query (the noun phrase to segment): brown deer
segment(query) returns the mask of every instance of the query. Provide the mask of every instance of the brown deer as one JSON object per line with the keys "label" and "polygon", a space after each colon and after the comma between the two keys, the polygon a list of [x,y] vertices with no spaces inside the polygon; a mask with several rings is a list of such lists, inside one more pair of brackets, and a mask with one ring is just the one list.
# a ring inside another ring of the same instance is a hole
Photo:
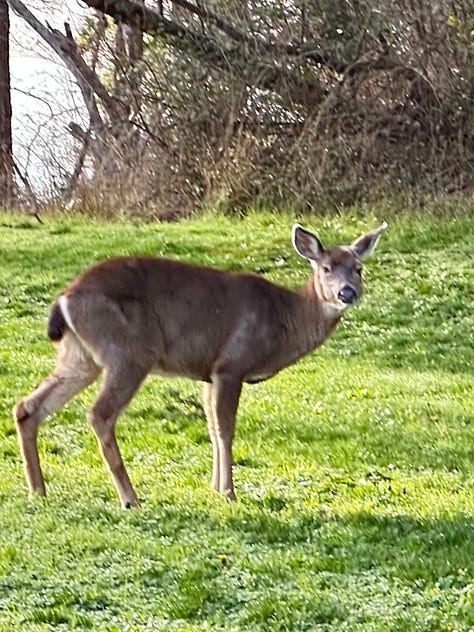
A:
{"label": "brown deer", "polygon": [[57,345],[57,366],[35,391],[15,405],[14,414],[29,490],[44,496],[46,492],[37,449],[38,427],[44,419],[103,374],[102,389],[88,416],[123,506],[127,508],[139,504],[116,442],[115,427],[119,416],[150,372],[184,376],[204,382],[204,406],[213,452],[212,488],[231,500],[235,498],[232,474],[232,446],[236,413],[243,382],[253,383],[267,379],[322,344],[329,336],[348,306],[354,304],[362,292],[362,262],[374,251],[385,224],[364,235],[350,245],[325,249],[317,237],[297,224],[293,228],[293,244],[296,251],[310,262],[314,272],[305,285],[294,291],[276,285],[254,274],[226,271],[159,258],[137,257],[112,258],[90,268],[80,275],[53,304],[48,322],[48,335]]}

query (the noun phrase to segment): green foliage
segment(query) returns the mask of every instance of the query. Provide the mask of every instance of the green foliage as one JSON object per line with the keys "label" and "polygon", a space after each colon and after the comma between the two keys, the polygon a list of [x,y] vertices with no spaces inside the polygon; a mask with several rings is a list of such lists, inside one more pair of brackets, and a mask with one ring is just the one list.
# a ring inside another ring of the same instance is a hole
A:
{"label": "green foliage", "polygon": [[[474,629],[473,408],[474,329],[472,312],[474,220],[467,216],[442,220],[427,216],[395,219],[366,267],[366,295],[324,347],[268,382],[244,388],[235,441],[235,477],[239,501],[231,506],[208,490],[212,455],[201,406],[199,383],[149,378],[122,418],[118,431],[123,453],[143,504],[139,510],[122,511],[84,418],[96,387],[80,395],[40,429],[40,451],[49,492],[48,499],[29,501],[9,410],[16,399],[28,392],[53,366],[53,350],[44,333],[49,302],[79,270],[103,257],[130,253],[157,254],[234,269],[262,270],[270,279],[296,287],[310,271],[290,247],[289,234],[293,217],[253,213],[242,220],[210,215],[176,224],[147,225],[46,219],[43,226],[3,215],[0,230],[0,338],[1,417],[0,429],[0,630],[202,631],[449,631]],[[301,220],[316,230],[324,243],[348,242],[381,220],[373,215]]]}

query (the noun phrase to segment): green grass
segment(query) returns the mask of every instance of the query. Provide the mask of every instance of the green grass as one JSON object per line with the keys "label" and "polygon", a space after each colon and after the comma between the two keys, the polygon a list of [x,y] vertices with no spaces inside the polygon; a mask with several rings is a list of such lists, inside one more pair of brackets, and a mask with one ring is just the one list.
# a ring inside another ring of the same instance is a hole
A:
{"label": "green grass", "polygon": [[[43,225],[11,215],[0,216],[0,407],[0,631],[86,630],[371,631],[474,631],[474,445],[473,374],[474,360],[473,271],[474,219],[419,217],[395,219],[366,267],[366,295],[324,347],[266,383],[244,387],[235,440],[235,481],[239,501],[231,505],[209,491],[211,455],[197,382],[149,378],[119,423],[119,442],[143,506],[138,510],[122,511],[84,416],[97,388],[87,390],[41,427],[40,450],[49,496],[29,502],[10,412],[14,401],[31,390],[54,365],[54,354],[44,332],[49,302],[77,272],[102,257],[130,253],[156,254],[230,268],[253,270],[293,287],[305,280],[309,269],[288,242],[293,217],[259,213],[240,220],[216,216],[174,224],[105,223],[75,219],[46,219]],[[351,240],[384,218],[344,216],[306,220],[326,243]]]}

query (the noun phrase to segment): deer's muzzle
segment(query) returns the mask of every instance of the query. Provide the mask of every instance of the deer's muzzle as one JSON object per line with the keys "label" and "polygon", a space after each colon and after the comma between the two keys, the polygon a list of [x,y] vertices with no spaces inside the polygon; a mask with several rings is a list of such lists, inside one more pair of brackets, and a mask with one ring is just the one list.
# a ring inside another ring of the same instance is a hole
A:
{"label": "deer's muzzle", "polygon": [[339,291],[338,296],[338,300],[345,304],[349,305],[355,303],[357,299],[357,294],[354,288],[348,285],[346,285]]}

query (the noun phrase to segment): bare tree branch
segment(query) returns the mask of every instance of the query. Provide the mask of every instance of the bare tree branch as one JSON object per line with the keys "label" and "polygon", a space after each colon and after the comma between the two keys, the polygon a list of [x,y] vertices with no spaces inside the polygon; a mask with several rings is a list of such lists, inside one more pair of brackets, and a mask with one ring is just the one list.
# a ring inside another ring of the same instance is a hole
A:
{"label": "bare tree branch", "polygon": [[32,208],[31,215],[35,217],[39,223],[43,223],[41,219],[39,214],[40,208],[38,201],[29,181],[27,174],[23,174],[16,163],[13,159],[13,164],[14,170],[17,175],[24,185],[27,196],[28,201]]}
{"label": "bare tree branch", "polygon": [[[235,31],[235,36],[225,48],[213,41],[210,37],[194,31],[166,18],[158,12],[131,0],[83,0],[87,5],[112,17],[118,22],[124,22],[133,27],[161,37],[168,43],[185,53],[202,59],[209,65],[241,78],[244,82],[255,87],[276,92],[284,97],[313,109],[325,97],[325,91],[318,81],[302,78],[288,65],[287,60],[281,59],[277,62],[271,57],[264,59],[248,51],[262,48],[257,40],[251,40]],[[234,31],[226,25],[227,34],[229,35]],[[213,20],[217,25],[217,19],[214,15]],[[200,10],[195,6],[195,12]],[[206,14],[201,11],[201,16]]]}
{"label": "bare tree branch", "polygon": [[[81,56],[68,25],[66,25],[66,36],[57,30],[42,24],[21,0],[7,0],[11,8],[35,30],[45,42],[49,44],[65,63],[76,79],[86,102],[88,109],[92,107],[91,89],[100,99],[113,118],[120,110],[120,105],[115,99],[111,97],[96,73],[87,65]],[[97,119],[98,111],[93,111],[93,118]]]}
{"label": "bare tree branch", "polygon": [[[78,127],[81,133],[76,136],[73,130],[70,131],[76,138],[80,138],[82,142],[81,148],[77,155],[74,168],[67,181],[67,183],[63,190],[62,196],[63,200],[67,203],[71,201],[79,179],[83,169],[85,160],[90,146],[90,128],[85,134],[79,126]],[[70,126],[74,126],[75,124],[71,122]]]}
{"label": "bare tree branch", "polygon": [[241,32],[231,24],[220,17],[202,5],[198,6],[187,0],[172,0],[172,3],[183,8],[199,17],[216,26],[217,28],[235,41],[250,44],[255,47],[255,40]]}

